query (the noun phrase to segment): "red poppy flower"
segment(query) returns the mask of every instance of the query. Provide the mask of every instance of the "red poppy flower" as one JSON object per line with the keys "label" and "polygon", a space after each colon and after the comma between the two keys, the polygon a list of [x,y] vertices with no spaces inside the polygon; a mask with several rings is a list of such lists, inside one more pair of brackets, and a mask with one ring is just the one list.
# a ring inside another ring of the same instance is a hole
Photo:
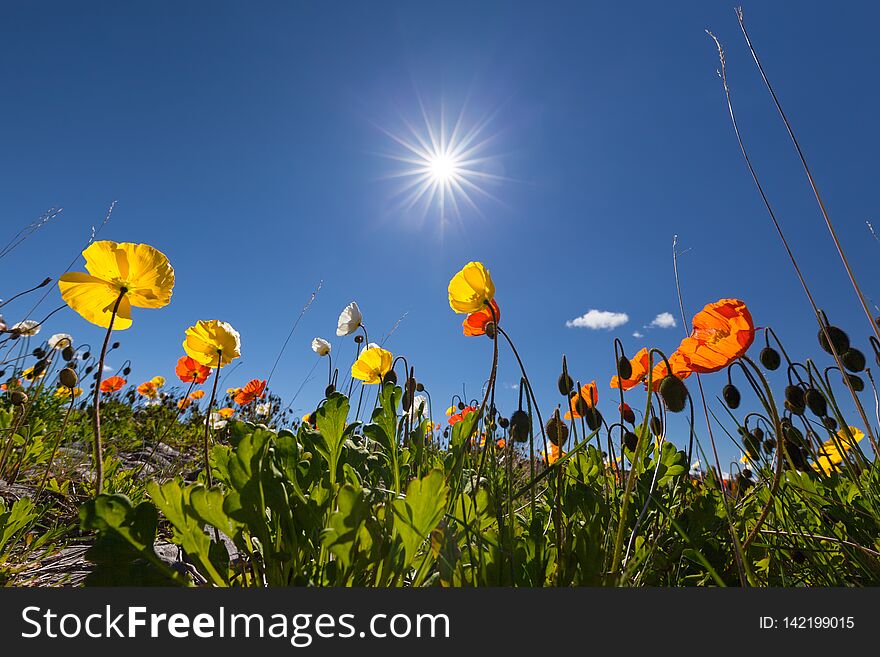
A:
{"label": "red poppy flower", "polygon": [[448,423],[449,425],[453,425],[463,420],[469,414],[476,411],[476,407],[472,406],[467,406],[459,413],[453,415],[449,418]]}
{"label": "red poppy flower", "polygon": [[182,356],[178,361],[175,371],[179,379],[183,382],[200,384],[205,382],[211,372],[210,368],[197,362],[193,358],[186,356]]}
{"label": "red poppy flower", "polygon": [[596,382],[592,381],[591,383],[583,385],[579,393],[572,393],[569,402],[570,410],[566,412],[564,419],[569,420],[583,417],[577,408],[582,405],[578,398],[579,396],[588,409],[594,407],[598,400],[598,395]]}
{"label": "red poppy flower", "polygon": [[254,401],[255,399],[264,397],[267,381],[255,379],[249,382],[234,396],[234,402],[240,405],[245,405]]}
{"label": "red poppy flower", "polygon": [[100,385],[100,391],[104,393],[112,393],[118,391],[126,384],[126,380],[122,377],[118,376],[112,376],[102,381]]}
{"label": "red poppy flower", "polygon": [[743,301],[736,299],[724,299],[706,305],[692,320],[692,334],[683,340],[677,350],[687,364],[689,370],[698,373],[711,373],[723,369],[746,352],[753,342],[755,334],[754,324],[751,315]]}
{"label": "red poppy flower", "polygon": [[489,307],[485,307],[467,316],[462,323],[464,336],[481,336],[486,334],[486,325],[493,322],[497,324],[500,319],[500,309],[494,298],[491,302],[492,311]]}

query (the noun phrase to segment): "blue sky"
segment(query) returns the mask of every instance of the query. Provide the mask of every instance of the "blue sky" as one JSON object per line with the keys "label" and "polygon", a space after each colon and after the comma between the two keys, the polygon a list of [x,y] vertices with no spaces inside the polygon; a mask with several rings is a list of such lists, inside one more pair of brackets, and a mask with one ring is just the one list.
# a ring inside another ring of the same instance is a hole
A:
{"label": "blue sky", "polygon": [[[62,272],[115,199],[119,203],[101,238],[150,243],[169,255],[178,279],[170,307],[138,312],[113,361],[134,359],[133,383],[159,373],[170,377],[186,327],[203,317],[230,321],[242,333],[243,361],[230,384],[267,374],[296,316],[320,279],[324,288],[298,328],[271,384],[289,399],[315,362],[308,343],[317,335],[334,338],[340,366],[348,363],[354,345],[335,340],[336,315],[350,300],[358,300],[373,338],[407,315],[386,346],[411,360],[440,407],[464,385],[474,398],[488,373],[491,352],[488,340],[465,338],[445,299],[448,280],[466,261],[481,260],[493,273],[505,325],[519,347],[546,409],[561,401],[554,388],[563,352],[576,379],[598,379],[607,414],[611,412],[612,337],[620,336],[630,353],[647,344],[671,351],[682,337],[671,260],[673,234],[679,236],[681,277],[687,316],[720,297],[744,298],[759,325],[776,327],[792,354],[817,355],[815,322],[743,164],[727,117],[713,45],[703,31],[711,27],[727,47],[730,81],[747,145],[821,306],[867,350],[867,329],[789,143],[742,41],[730,2],[559,3],[479,2],[411,3],[66,3],[6,3],[0,10],[0,217],[7,236],[51,207],[64,207],[63,213],[4,260],[1,297]],[[878,245],[864,223],[876,215],[876,154],[880,145],[874,40],[879,11],[865,4],[834,6],[805,2],[745,4],[753,38],[805,148],[843,242],[868,295],[877,300]],[[438,210],[401,211],[393,135],[419,120],[419,100],[432,117],[462,115],[465,126],[487,116],[484,169],[499,177],[477,207],[441,222]],[[68,309],[54,316],[44,329],[97,343],[100,332]],[[610,331],[565,326],[591,309],[626,314],[629,322]],[[501,407],[512,405],[517,374],[511,355],[503,351],[498,394]],[[318,373],[293,406],[305,412],[319,397],[325,381]],[[674,328],[644,328],[665,311],[678,320]],[[30,308],[30,299],[3,309],[8,321]],[[718,395],[724,376],[706,378],[707,392]],[[56,289],[39,309],[48,311],[61,301]]]}

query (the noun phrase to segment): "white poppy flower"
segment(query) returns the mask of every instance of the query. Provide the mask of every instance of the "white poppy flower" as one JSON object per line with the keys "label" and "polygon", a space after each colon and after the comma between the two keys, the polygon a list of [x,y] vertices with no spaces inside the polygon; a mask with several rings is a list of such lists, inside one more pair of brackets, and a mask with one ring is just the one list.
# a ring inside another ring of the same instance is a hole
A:
{"label": "white poppy flower", "polygon": [[71,335],[63,333],[59,333],[51,336],[48,340],[48,345],[50,349],[61,350],[73,345],[73,340]]}
{"label": "white poppy flower", "polygon": [[227,420],[222,418],[222,416],[217,412],[212,412],[210,415],[211,428],[215,430],[219,430],[224,428],[227,424]]}
{"label": "white poppy flower", "polygon": [[20,335],[29,337],[37,335],[39,333],[41,326],[37,321],[28,319],[17,323],[12,326],[12,331],[16,332]]}
{"label": "white poppy flower", "polygon": [[361,325],[363,317],[356,302],[352,301],[348,306],[346,306],[339,316],[337,328],[337,336],[346,336],[355,332]]}
{"label": "white poppy flower", "polygon": [[264,403],[261,403],[256,406],[255,409],[256,414],[260,416],[265,416],[269,415],[271,407],[268,402]]}
{"label": "white poppy flower", "polygon": [[317,354],[322,357],[330,354],[331,350],[331,344],[327,340],[317,337],[312,340],[311,345],[312,350]]}
{"label": "white poppy flower", "polygon": [[417,421],[419,417],[426,418],[428,407],[428,401],[426,397],[422,395],[416,395],[413,399],[413,401],[409,411],[409,417],[413,422]]}

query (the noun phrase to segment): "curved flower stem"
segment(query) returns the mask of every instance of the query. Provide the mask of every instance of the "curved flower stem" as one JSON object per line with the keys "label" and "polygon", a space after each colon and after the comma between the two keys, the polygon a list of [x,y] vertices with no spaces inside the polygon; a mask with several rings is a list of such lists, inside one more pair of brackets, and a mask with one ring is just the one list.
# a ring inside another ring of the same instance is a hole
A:
{"label": "curved flower stem", "polygon": [[783,453],[785,449],[785,442],[781,423],[770,386],[760,369],[748,356],[742,355],[742,359],[751,366],[759,378],[766,392],[768,402],[767,407],[771,415],[777,442],[776,457],[776,468],[769,492],[768,501],[764,506],[752,530],[741,545],[744,553],[757,536],[769,513],[775,501],[775,497],[781,481],[783,466]]}
{"label": "curved flower stem", "polygon": [[127,288],[122,288],[113,307],[109,324],[103,342],[97,367],[93,404],[94,438],[95,480],[95,496],[103,494],[103,448],[101,432],[100,403],[100,382],[103,372],[108,345],[117,313],[122,300],[127,292]]}
{"label": "curved flower stem", "polygon": [[205,462],[207,487],[211,488],[213,484],[209,455],[210,447],[210,438],[211,416],[216,396],[222,359],[222,353],[218,352],[218,359],[211,396],[207,409],[203,447],[203,453]]}
{"label": "curved flower stem", "polygon": [[[494,399],[494,391],[498,362],[498,324],[494,309],[491,304],[487,304],[495,323],[496,328],[493,339],[493,360],[487,387],[485,394],[479,408],[477,418],[475,424],[479,423],[485,410],[487,402],[488,402],[491,394]],[[476,475],[476,480],[473,489],[475,495],[478,488],[490,440],[488,436],[484,442]]]}
{"label": "curved flower stem", "polygon": [[47,464],[46,469],[34,498],[38,499],[44,489],[46,483],[60,445],[64,438],[65,431],[72,411],[75,403],[75,397],[72,390],[70,392],[70,401],[56,441]]}

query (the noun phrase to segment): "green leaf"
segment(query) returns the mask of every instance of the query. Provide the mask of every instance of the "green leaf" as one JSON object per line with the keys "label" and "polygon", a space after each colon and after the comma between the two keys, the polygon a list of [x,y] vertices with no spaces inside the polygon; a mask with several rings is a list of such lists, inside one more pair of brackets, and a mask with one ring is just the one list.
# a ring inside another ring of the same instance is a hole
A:
{"label": "green leaf", "polygon": [[350,484],[346,484],[340,488],[337,498],[338,509],[331,515],[328,526],[322,534],[322,541],[325,547],[333,553],[345,568],[350,567],[354,559],[358,547],[367,550],[371,547],[370,533],[364,530],[365,521],[371,516],[371,508],[361,489]]}
{"label": "green leaf", "polygon": [[394,500],[392,504],[394,515],[394,532],[401,537],[405,549],[407,565],[412,564],[419,548],[444,516],[449,489],[442,471],[435,469],[420,480],[412,480],[408,486],[405,499]]}

